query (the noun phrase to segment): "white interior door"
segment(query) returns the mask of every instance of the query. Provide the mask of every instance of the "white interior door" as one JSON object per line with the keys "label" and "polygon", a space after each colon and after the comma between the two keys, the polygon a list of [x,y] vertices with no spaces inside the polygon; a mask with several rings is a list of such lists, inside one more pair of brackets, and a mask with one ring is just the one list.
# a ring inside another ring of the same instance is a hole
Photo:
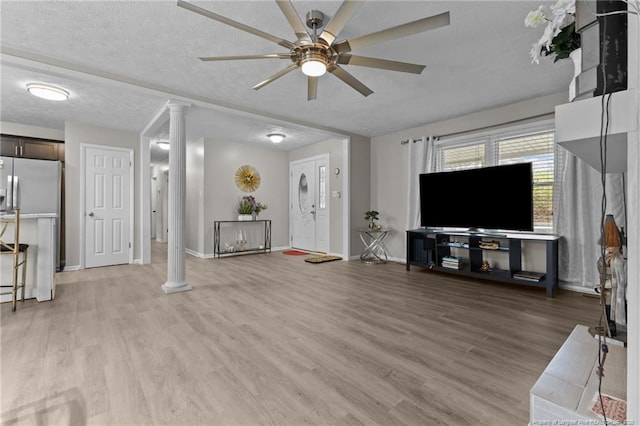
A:
{"label": "white interior door", "polygon": [[85,268],[129,263],[131,244],[131,202],[130,191],[131,169],[130,150],[113,150],[106,148],[86,147],[84,160],[85,170],[85,216]]}
{"label": "white interior door", "polygon": [[328,156],[317,158],[304,160],[291,163],[290,201],[291,246],[298,249],[312,251],[329,252],[329,206],[327,170],[328,166]]}

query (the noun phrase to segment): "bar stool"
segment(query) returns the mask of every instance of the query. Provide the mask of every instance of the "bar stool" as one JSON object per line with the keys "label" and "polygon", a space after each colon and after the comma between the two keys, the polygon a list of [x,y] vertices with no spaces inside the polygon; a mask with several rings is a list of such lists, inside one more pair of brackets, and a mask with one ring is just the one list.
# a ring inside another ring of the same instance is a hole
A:
{"label": "bar stool", "polygon": [[[17,208],[12,215],[0,216],[0,255],[13,255],[12,285],[0,285],[0,288],[10,288],[11,291],[0,292],[0,294],[12,294],[12,312],[16,311],[18,289],[21,289],[21,300],[24,302],[27,265],[27,253],[29,245],[19,242],[20,226],[20,212]],[[13,230],[13,242],[5,241],[5,235],[12,226]],[[18,281],[20,267],[22,267],[20,284]]]}

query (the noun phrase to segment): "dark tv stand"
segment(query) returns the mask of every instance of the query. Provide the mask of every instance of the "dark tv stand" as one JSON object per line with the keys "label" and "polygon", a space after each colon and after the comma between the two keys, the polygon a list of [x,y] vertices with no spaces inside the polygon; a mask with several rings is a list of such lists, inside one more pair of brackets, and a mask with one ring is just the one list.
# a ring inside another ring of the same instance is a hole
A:
{"label": "dark tv stand", "polygon": [[[558,288],[558,246],[559,236],[547,234],[519,233],[505,233],[499,234],[475,232],[437,230],[425,228],[406,231],[407,242],[406,253],[406,268],[408,272],[411,265],[420,266],[433,270],[490,280],[512,283],[545,288],[547,297],[553,297],[553,291]],[[544,243],[546,254],[546,269],[542,271],[522,271],[522,262],[523,242]],[[491,269],[485,272],[481,268],[487,252],[502,253],[508,256],[508,269]],[[460,267],[445,267],[447,257],[454,257],[460,259]],[[486,242],[497,240],[500,246],[496,248],[484,248]]]}

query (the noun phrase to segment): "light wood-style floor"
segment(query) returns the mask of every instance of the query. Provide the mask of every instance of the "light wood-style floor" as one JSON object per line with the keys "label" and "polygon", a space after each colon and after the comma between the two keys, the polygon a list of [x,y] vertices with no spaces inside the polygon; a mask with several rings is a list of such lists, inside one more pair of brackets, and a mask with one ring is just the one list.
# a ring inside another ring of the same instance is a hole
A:
{"label": "light wood-style floor", "polygon": [[160,288],[166,277],[165,246],[153,243],[152,265],[124,265],[57,274],[57,298],[52,302],[25,301],[13,314],[9,303],[1,305],[1,424],[196,425],[433,425],[527,425],[529,409],[529,390],[576,324],[595,325],[599,314],[597,299],[562,290],[549,299],[541,289],[462,279],[412,268],[408,273],[402,264],[368,265],[355,261],[312,264],[280,252],[221,259],[197,259],[187,255],[187,279],[194,291],[165,295]]}

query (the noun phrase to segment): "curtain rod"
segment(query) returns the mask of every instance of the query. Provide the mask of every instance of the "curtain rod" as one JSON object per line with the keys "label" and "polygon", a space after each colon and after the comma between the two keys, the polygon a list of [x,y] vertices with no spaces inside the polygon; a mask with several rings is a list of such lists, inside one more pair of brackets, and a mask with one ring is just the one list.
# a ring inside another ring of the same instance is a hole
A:
{"label": "curtain rod", "polygon": [[[462,131],[436,136],[434,136],[435,139],[439,139],[449,137],[461,135],[479,131],[492,129],[501,127],[506,125],[515,124],[535,119],[548,117],[552,117],[555,113],[545,113],[521,119],[513,120],[496,124],[473,129]],[[421,141],[422,137],[417,139],[407,139],[400,142],[401,145],[405,145],[411,142],[415,143]]]}

